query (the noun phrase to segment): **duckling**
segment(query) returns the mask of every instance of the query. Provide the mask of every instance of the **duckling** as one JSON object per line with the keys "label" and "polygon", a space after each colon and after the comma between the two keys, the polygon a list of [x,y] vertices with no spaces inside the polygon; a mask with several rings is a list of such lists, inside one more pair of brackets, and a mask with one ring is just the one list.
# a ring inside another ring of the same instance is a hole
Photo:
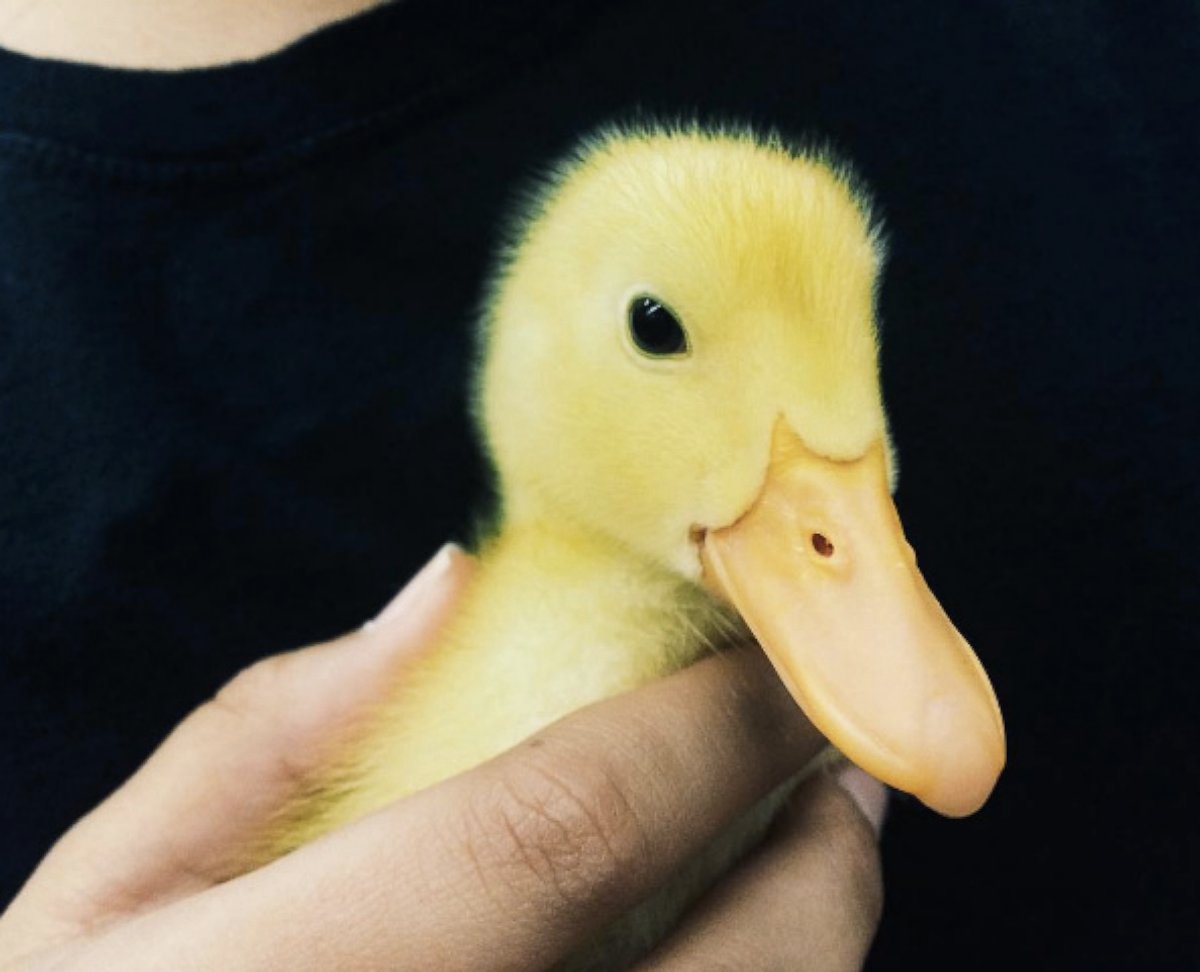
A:
{"label": "duckling", "polygon": [[[1005,761],[1004,725],[988,676],[924,583],[891,500],[897,467],[879,385],[875,299],[882,257],[881,233],[864,188],[833,155],[746,130],[648,126],[609,128],[587,139],[554,173],[511,232],[482,313],[474,411],[497,475],[499,503],[479,549],[479,566],[460,613],[310,803],[287,822],[279,847],[292,846],[486,760],[574,709],[677,670],[723,643],[742,624],[752,632],[801,708],[843,754],[877,777],[952,817],[972,813],[985,802]],[[661,932],[688,899],[680,892],[648,922],[641,948]],[[770,815],[769,806],[740,828],[720,857],[735,855]]]}

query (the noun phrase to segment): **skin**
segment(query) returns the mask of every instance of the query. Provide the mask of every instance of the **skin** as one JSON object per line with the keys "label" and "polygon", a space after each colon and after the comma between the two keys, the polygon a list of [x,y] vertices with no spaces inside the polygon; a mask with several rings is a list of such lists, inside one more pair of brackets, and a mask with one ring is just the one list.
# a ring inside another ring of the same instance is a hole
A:
{"label": "skin", "polygon": [[0,46],[40,57],[129,68],[174,69],[212,66],[259,57],[273,52],[327,24],[381,4],[381,0],[174,0],[168,4],[158,0],[0,0]]}
{"label": "skin", "polygon": [[[276,812],[290,801],[391,679],[400,678],[453,612],[474,561],[448,547],[369,626],[335,641],[266,659],[241,674],[182,722],[135,776],[60,839],[0,920],[0,971],[177,968],[183,955],[190,970],[363,970],[385,968],[524,970],[548,967],[645,895],[729,822],[818,754],[825,742],[794,705],[757,649],[735,649],[633,692],[576,712],[486,764],[398,802],[258,870],[248,864]],[[699,903],[680,928],[639,969],[801,968],[818,972],[860,969],[880,916],[882,893],[876,836],[886,799],[882,786],[856,769],[816,773],[796,794],[765,843]]]}

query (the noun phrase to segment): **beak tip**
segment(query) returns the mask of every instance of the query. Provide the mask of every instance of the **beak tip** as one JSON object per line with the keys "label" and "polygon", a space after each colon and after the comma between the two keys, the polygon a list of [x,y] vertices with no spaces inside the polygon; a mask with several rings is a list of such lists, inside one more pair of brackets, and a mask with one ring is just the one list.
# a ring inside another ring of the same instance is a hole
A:
{"label": "beak tip", "polygon": [[972,779],[957,778],[951,781],[940,781],[928,792],[915,794],[925,805],[944,816],[951,818],[963,818],[974,814],[984,806],[994,789],[999,773],[988,771],[978,774]]}
{"label": "beak tip", "polygon": [[928,806],[948,817],[964,817],[973,814],[985,804],[993,790],[1006,762],[1006,747],[1003,733],[990,711],[982,712],[953,700],[944,698],[935,701],[928,710],[926,728],[929,752],[938,754],[937,764],[927,785],[914,794]]}

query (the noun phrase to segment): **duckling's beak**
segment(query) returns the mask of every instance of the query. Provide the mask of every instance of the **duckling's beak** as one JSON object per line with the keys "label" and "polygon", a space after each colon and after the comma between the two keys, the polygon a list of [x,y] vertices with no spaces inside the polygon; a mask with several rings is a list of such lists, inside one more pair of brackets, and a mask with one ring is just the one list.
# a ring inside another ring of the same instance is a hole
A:
{"label": "duckling's beak", "polygon": [[833,461],[814,452],[780,419],[774,433],[768,475],[756,503],[734,524],[705,534],[701,552],[706,581],[735,606],[762,645],[788,689],[811,720],[851,760],[886,783],[915,795],[931,808],[949,816],[967,816],[985,803],[1005,762],[1005,735],[999,707],[987,675],[924,581],[889,493],[883,444],[879,441],[857,461]]}

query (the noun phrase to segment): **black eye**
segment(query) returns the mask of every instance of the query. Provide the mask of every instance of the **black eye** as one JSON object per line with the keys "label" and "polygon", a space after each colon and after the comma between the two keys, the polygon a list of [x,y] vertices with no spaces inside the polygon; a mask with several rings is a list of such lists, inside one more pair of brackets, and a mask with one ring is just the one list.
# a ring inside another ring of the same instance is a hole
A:
{"label": "black eye", "polygon": [[633,298],[628,313],[630,335],[637,348],[646,354],[655,357],[680,356],[689,350],[687,335],[679,321],[672,312],[654,297],[644,295]]}

